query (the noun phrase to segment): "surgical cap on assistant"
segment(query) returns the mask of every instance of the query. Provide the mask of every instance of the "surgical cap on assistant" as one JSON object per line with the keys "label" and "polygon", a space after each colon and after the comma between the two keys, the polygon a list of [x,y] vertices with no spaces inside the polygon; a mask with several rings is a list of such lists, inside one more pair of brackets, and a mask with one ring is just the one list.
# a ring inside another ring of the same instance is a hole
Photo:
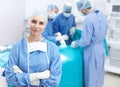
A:
{"label": "surgical cap on assistant", "polygon": [[49,4],[47,8],[47,11],[52,10],[56,7],[55,6],[51,4]]}
{"label": "surgical cap on assistant", "polygon": [[54,8],[57,9],[59,8],[55,5]]}
{"label": "surgical cap on assistant", "polygon": [[76,2],[76,3],[78,10],[87,9],[87,8],[91,8],[92,6],[90,2],[91,1],[85,0],[79,0],[77,1]]}
{"label": "surgical cap on assistant", "polygon": [[73,6],[69,3],[65,3],[64,6],[63,11],[69,13],[71,13],[72,7]]}

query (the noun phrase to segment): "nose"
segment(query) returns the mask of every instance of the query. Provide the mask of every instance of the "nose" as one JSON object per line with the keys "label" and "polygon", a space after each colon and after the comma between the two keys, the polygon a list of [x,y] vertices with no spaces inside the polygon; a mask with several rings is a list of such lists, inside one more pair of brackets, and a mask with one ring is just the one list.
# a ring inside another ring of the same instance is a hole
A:
{"label": "nose", "polygon": [[39,27],[39,23],[36,23],[35,27],[38,28]]}

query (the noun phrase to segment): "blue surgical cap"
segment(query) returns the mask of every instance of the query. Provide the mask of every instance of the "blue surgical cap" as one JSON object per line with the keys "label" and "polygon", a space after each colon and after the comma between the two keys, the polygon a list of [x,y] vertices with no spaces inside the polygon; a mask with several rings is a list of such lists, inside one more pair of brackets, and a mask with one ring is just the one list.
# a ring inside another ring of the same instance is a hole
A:
{"label": "blue surgical cap", "polygon": [[47,8],[47,11],[52,10],[56,7],[55,6],[51,4],[49,4]]}
{"label": "blue surgical cap", "polygon": [[72,13],[71,12],[72,7],[70,3],[68,3],[64,4],[64,6],[63,11],[68,13]]}
{"label": "blue surgical cap", "polygon": [[47,23],[48,18],[46,17],[48,17],[46,12],[42,10],[36,10],[29,16],[28,20],[30,21],[33,16],[45,17],[44,18]]}
{"label": "blue surgical cap", "polygon": [[78,0],[76,3],[78,10],[87,9],[87,8],[91,8],[92,6],[90,2],[91,1],[85,0]]}
{"label": "blue surgical cap", "polygon": [[55,4],[54,9],[58,9],[58,8]]}

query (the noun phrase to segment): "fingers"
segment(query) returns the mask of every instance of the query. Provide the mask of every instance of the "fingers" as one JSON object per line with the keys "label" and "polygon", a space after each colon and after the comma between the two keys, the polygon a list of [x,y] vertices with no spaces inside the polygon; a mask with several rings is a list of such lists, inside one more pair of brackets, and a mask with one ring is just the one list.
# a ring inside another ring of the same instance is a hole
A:
{"label": "fingers", "polygon": [[56,35],[54,36],[59,36],[60,38],[61,34],[62,33],[58,32],[54,34]]}
{"label": "fingers", "polygon": [[75,27],[72,27],[70,30],[70,35],[72,35],[72,37],[75,32]]}
{"label": "fingers", "polygon": [[45,70],[45,71],[41,73],[47,78],[51,77],[50,76],[50,71],[49,70]]}
{"label": "fingers", "polygon": [[76,48],[77,47],[75,43],[75,42],[74,40],[71,44],[71,47]]}
{"label": "fingers", "polygon": [[62,35],[62,39],[64,40],[68,40],[69,39],[68,35]]}
{"label": "fingers", "polygon": [[13,68],[15,73],[20,72],[18,73],[23,73],[23,72],[18,66],[14,65],[13,64]]}
{"label": "fingers", "polygon": [[66,46],[66,42],[63,40],[61,40],[60,43],[61,45]]}
{"label": "fingers", "polygon": [[40,80],[37,80],[29,83],[32,85],[37,86],[41,85],[40,84]]}

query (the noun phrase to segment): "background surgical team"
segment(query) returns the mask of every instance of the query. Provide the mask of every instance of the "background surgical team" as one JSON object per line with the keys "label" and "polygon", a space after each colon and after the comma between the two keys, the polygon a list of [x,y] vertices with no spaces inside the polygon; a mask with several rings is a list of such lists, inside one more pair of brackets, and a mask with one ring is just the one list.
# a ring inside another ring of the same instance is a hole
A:
{"label": "background surgical team", "polygon": [[[80,20],[77,18],[79,21],[76,21],[76,19],[74,15],[73,13],[72,15],[72,4],[68,2],[66,2],[63,7],[63,10],[60,14],[59,11],[59,7],[57,7],[57,6],[53,4],[49,4],[47,8],[48,20],[46,27],[42,35],[47,39],[53,42],[58,45],[60,45],[60,44],[64,46],[67,44],[68,45],[70,45],[72,41],[72,37],[76,29],[79,29],[75,27],[79,25],[76,25],[76,22],[81,22],[82,19]],[[29,31],[25,32],[25,33],[29,33],[27,32]],[[85,17],[81,17],[83,18]],[[25,36],[27,36],[26,34]]]}

